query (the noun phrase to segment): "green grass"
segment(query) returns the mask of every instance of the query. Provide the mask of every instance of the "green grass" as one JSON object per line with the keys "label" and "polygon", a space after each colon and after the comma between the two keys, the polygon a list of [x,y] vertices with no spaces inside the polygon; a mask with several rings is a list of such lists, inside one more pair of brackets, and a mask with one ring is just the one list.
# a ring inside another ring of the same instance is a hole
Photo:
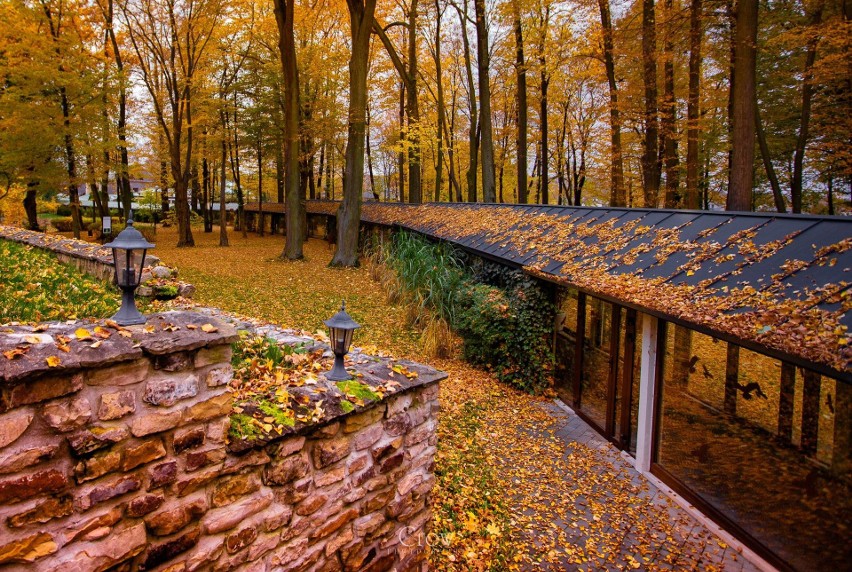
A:
{"label": "green grass", "polygon": [[59,263],[53,255],[44,251],[16,243],[0,240],[0,323],[13,321],[30,322],[84,318],[106,318],[115,313],[120,305],[120,293],[111,286],[83,273],[71,266]]}

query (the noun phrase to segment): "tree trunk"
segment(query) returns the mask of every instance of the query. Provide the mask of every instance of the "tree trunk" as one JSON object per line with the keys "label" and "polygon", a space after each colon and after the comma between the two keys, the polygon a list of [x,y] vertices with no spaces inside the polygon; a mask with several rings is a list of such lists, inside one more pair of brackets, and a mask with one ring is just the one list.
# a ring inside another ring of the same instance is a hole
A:
{"label": "tree trunk", "polygon": [[601,17],[603,40],[605,69],[609,88],[610,133],[611,139],[610,170],[610,206],[619,207],[627,206],[627,202],[624,185],[623,162],[622,156],[620,111],[618,107],[618,90],[615,77],[613,36],[609,0],[598,0]]}
{"label": "tree trunk", "polygon": [[686,182],[685,209],[699,209],[699,149],[700,127],[700,94],[702,54],[701,47],[703,36],[703,9],[702,0],[691,0],[690,11],[690,37],[689,81],[687,109],[687,133]]}
{"label": "tree trunk", "polygon": [[345,153],[345,170],[343,199],[337,215],[337,249],[331,262],[331,266],[346,266],[353,267],[358,265],[358,243],[360,223],[361,197],[363,184],[366,117],[367,83],[367,74],[370,38],[374,17],[376,0],[347,0],[350,17],[352,51],[349,65],[350,91],[348,136]]}
{"label": "tree trunk", "polygon": [[664,47],[664,85],[662,126],[663,152],[663,160],[666,178],[666,187],[664,203],[666,208],[682,208],[682,198],[680,194],[680,181],[677,130],[677,109],[674,90],[674,47],[673,0],[665,0],[666,25]]}
{"label": "tree trunk", "polygon": [[419,102],[417,88],[417,60],[416,23],[418,15],[418,0],[411,0],[409,13],[408,34],[408,71],[407,92],[408,138],[409,139],[408,156],[409,180],[409,203],[418,204],[422,202],[422,173],[421,158],[422,154],[419,119]]}
{"label": "tree trunk", "polygon": [[[813,32],[807,42],[807,49],[803,75],[802,100],[799,131],[796,142],[793,165],[793,175],[791,183],[791,191],[792,213],[802,213],[802,185],[804,156],[809,135],[809,127],[811,112],[813,92],[813,68],[816,58],[817,45],[820,36]],[[822,1],[816,6],[811,18],[811,27],[817,27],[821,22],[823,7]]]}
{"label": "tree trunk", "polygon": [[755,128],[756,52],[758,13],[758,0],[739,0],[736,12],[736,23],[734,47],[734,60],[732,86],[732,146],[729,188],[726,204],[726,210],[737,211],[748,211],[752,209],[752,192],[754,172],[753,166],[754,160]]}
{"label": "tree trunk", "polygon": [[[404,80],[400,85],[399,116],[399,128],[400,126],[399,136],[400,146],[406,138],[405,119],[405,112],[406,90]],[[405,155],[404,151],[401,147],[398,156],[399,202],[405,202],[405,189],[406,185],[405,162]]]}
{"label": "tree trunk", "polygon": [[523,204],[528,202],[527,191],[527,166],[528,161],[527,142],[528,128],[526,68],[524,59],[523,32],[518,0],[513,0],[512,4],[516,54],[516,71],[517,132],[516,143],[517,178],[517,202]]}
{"label": "tree trunk", "polygon": [[642,0],[642,49],[644,96],[644,138],[642,158],[642,165],[644,204],[645,208],[657,208],[659,191],[660,173],[658,151],[659,138],[657,92],[656,30],[655,17],[655,5],[654,0]]}
{"label": "tree trunk", "polygon": [[286,211],[286,241],[282,257],[291,260],[302,259],[305,228],[304,204],[300,197],[299,178],[299,83],[294,33],[294,8],[295,0],[275,0],[275,14],[279,32],[279,49],[284,77],[284,150]]}
{"label": "tree trunk", "polygon": [[755,123],[756,135],[760,150],[762,159],[773,194],[773,197],[776,209],[779,213],[786,213],[786,208],[785,202],[777,176],[773,164],[771,160],[771,156],[759,111],[758,103],[755,99]]}
{"label": "tree trunk", "polygon": [[37,212],[37,197],[38,183],[32,181],[27,183],[27,189],[23,201],[23,205],[27,218],[28,226],[28,230],[37,231],[41,230],[38,223]]}
{"label": "tree trunk", "polygon": [[219,247],[229,247],[229,242],[227,228],[226,199],[226,173],[227,151],[227,145],[224,128],[225,121],[223,116],[222,122],[223,124],[223,133],[221,153],[220,180],[219,215],[220,236]]}
{"label": "tree trunk", "polygon": [[196,213],[199,209],[199,201],[201,193],[199,175],[197,161],[194,160],[191,170],[191,210]]}
{"label": "tree trunk", "polygon": [[496,201],[495,167],[489,74],[490,70],[490,57],[485,9],[485,0],[474,0],[477,44],[477,60],[480,106],[480,122],[482,154],[482,176],[483,202],[492,203]]}
{"label": "tree trunk", "polygon": [[[436,69],[437,109],[438,118],[437,141],[437,155],[435,167],[435,202],[440,202],[443,182],[443,169],[446,117],[446,113],[444,107],[444,99],[442,69],[441,54],[441,22],[443,13],[439,5],[439,1],[435,0],[436,19],[435,30],[435,42],[434,61]],[[448,200],[451,200],[451,189],[448,193]]]}
{"label": "tree trunk", "polygon": [[479,146],[480,142],[479,135],[479,115],[476,92],[473,76],[473,70],[470,44],[466,28],[468,19],[468,0],[463,0],[463,11],[456,5],[463,30],[462,36],[463,44],[466,76],[469,98],[468,96],[470,122],[468,134],[469,142],[469,165],[466,173],[467,191],[467,201],[472,203],[477,201],[477,179]]}

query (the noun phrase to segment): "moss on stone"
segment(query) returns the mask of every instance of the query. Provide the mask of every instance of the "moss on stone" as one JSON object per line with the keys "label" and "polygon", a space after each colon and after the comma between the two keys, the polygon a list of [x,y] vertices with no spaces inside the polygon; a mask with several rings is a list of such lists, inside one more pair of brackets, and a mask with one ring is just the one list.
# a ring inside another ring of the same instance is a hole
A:
{"label": "moss on stone", "polygon": [[230,418],[230,425],[228,433],[230,441],[237,441],[245,439],[254,439],[261,436],[261,432],[254,422],[253,418],[247,415],[241,414],[232,414]]}
{"label": "moss on stone", "polygon": [[282,425],[292,427],[295,425],[295,419],[291,411],[286,411],[270,401],[264,400],[260,400],[256,402],[256,404],[260,411],[266,415],[274,418],[274,423],[277,425]]}
{"label": "moss on stone", "polygon": [[349,413],[355,409],[355,406],[349,401],[344,399],[340,401],[340,406],[343,412],[345,413]]}
{"label": "moss on stone", "polygon": [[335,384],[344,394],[363,400],[378,401],[380,396],[374,392],[368,385],[354,380],[349,380],[347,381],[340,381]]}

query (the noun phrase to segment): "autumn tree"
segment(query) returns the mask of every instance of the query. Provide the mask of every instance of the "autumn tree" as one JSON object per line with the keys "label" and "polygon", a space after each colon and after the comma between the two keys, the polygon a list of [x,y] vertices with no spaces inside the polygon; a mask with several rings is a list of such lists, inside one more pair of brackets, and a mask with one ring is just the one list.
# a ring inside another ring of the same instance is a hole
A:
{"label": "autumn tree", "polygon": [[[194,246],[189,214],[188,191],[190,181],[194,140],[193,105],[197,90],[196,82],[201,74],[210,41],[223,14],[222,0],[128,0],[122,6],[122,12],[132,46],[137,58],[138,72],[152,99],[156,119],[166,139],[169,155],[170,169],[175,191],[175,208],[178,227],[178,247]],[[166,98],[165,106],[157,98],[156,77],[162,75]]]}
{"label": "autumn tree", "polygon": [[367,72],[371,32],[373,28],[376,0],[347,0],[347,6],[350,14],[351,52],[349,67],[349,97],[348,136],[346,144],[343,189],[343,199],[337,214],[337,250],[331,262],[331,266],[358,266],[358,243],[363,182],[367,96]]}

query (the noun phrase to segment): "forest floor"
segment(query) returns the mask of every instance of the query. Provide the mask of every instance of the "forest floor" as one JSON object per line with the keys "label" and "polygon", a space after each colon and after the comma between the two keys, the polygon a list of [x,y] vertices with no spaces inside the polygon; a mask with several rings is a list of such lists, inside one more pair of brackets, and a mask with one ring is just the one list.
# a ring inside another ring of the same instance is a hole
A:
{"label": "forest floor", "polygon": [[527,395],[497,382],[491,375],[458,359],[428,359],[418,352],[418,332],[405,326],[405,307],[388,304],[384,291],[365,269],[332,269],[327,266],[333,254],[326,241],[308,240],[303,261],[288,262],[278,259],[284,245],[283,236],[258,237],[230,231],[230,248],[218,247],[218,228],[210,235],[193,228],[196,248],[175,248],[177,237],[174,229],[159,229],[154,253],[166,264],[178,267],[181,279],[197,285],[196,302],[310,332],[323,328],[322,321],[333,315],[345,297],[349,313],[364,327],[356,333],[356,345],[425,363],[448,372],[449,378],[441,384],[437,481],[433,496],[434,523],[429,539],[431,564],[434,570],[593,570],[656,569],[754,570],[748,562],[651,485],[577,417],[544,398]]}

